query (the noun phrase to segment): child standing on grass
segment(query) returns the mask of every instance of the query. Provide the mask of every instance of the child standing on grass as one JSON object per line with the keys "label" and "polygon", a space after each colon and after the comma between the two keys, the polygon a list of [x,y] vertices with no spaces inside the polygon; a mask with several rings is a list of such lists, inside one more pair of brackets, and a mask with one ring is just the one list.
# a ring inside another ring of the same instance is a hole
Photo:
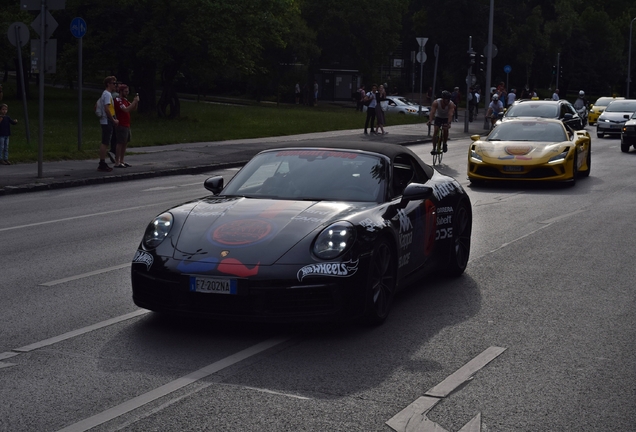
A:
{"label": "child standing on grass", "polygon": [[12,124],[14,125],[18,123],[17,120],[13,120],[7,115],[8,109],[8,105],[2,104],[0,107],[0,164],[6,165],[10,165],[8,158],[9,136],[11,135],[10,126]]}

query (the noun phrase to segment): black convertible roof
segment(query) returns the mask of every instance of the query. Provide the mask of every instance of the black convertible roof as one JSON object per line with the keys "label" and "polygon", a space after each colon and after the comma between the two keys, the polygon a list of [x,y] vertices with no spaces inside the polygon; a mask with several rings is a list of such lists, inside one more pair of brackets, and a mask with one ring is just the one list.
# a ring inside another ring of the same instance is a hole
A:
{"label": "black convertible roof", "polygon": [[411,150],[404,146],[397,144],[383,143],[370,141],[368,142],[351,142],[323,143],[319,146],[313,145],[304,145],[297,143],[288,143],[267,149],[265,151],[282,148],[288,149],[290,148],[313,149],[332,149],[355,150],[372,152],[384,155],[388,157],[392,160],[397,156],[405,153],[420,161],[420,158]]}

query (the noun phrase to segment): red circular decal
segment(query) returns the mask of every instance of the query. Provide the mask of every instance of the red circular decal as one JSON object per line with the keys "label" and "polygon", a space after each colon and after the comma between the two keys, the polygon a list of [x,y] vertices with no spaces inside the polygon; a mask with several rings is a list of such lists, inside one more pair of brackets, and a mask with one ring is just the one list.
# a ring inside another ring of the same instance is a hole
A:
{"label": "red circular decal", "polygon": [[267,221],[256,219],[243,219],[227,223],[215,229],[212,234],[212,239],[216,242],[226,245],[237,246],[244,245],[260,241],[269,235],[272,230],[272,225]]}

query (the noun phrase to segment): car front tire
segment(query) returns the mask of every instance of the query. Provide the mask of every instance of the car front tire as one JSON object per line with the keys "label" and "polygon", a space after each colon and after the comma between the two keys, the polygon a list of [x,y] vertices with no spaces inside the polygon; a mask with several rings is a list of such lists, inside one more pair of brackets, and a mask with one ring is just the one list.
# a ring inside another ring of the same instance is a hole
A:
{"label": "car front tire", "polygon": [[600,138],[604,138],[604,133],[600,132],[597,129],[597,137]]}
{"label": "car front tire", "polygon": [[628,153],[630,148],[630,144],[626,142],[625,141],[623,136],[621,134],[621,151],[624,153]]}
{"label": "car front tire", "polygon": [[375,325],[382,324],[386,319],[390,311],[395,293],[396,285],[396,264],[395,259],[391,245],[386,240],[382,240],[375,246],[372,257],[368,282],[366,289],[366,302],[367,300],[365,321],[370,324]]}
{"label": "car front tire", "polygon": [[472,227],[472,214],[467,200],[461,199],[454,214],[453,227],[453,236],[448,265],[445,270],[445,274],[452,276],[459,276],[465,271],[469,259]]}

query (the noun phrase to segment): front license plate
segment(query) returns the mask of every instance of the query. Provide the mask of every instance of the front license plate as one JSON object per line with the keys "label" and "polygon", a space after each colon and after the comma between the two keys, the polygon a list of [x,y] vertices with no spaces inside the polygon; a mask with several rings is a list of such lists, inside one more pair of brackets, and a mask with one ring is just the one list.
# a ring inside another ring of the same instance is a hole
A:
{"label": "front license plate", "polygon": [[523,166],[503,166],[503,171],[508,172],[523,172],[524,170]]}
{"label": "front license plate", "polygon": [[192,292],[225,294],[236,295],[237,293],[237,283],[236,279],[214,278],[195,276],[190,276],[189,290]]}

